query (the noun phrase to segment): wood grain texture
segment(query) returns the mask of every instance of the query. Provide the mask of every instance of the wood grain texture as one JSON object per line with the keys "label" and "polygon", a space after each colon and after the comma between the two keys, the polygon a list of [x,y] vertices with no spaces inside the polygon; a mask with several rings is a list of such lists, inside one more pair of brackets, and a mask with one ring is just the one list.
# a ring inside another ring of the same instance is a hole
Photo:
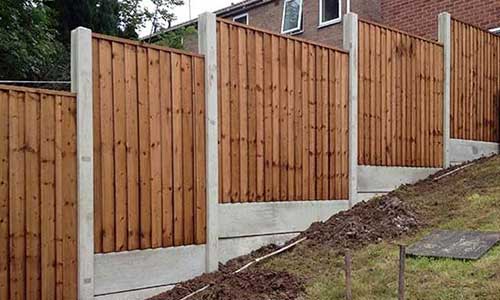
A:
{"label": "wood grain texture", "polygon": [[222,190],[220,203],[236,202],[347,199],[347,133],[347,56],[345,52],[286,36],[274,34],[234,23],[218,20],[219,73],[220,141]]}
{"label": "wood grain texture", "polygon": [[77,256],[76,235],[77,230],[76,153],[76,98],[74,94],[1,86],[0,91],[0,136],[2,140],[0,144],[0,239],[0,299],[75,299],[77,291]]}
{"label": "wood grain texture", "polygon": [[452,41],[451,76],[451,138],[490,142],[499,142],[499,117],[500,87],[498,79],[500,75],[500,63],[498,52],[499,37],[478,28],[452,18]]}
{"label": "wood grain texture", "polygon": [[115,252],[205,243],[205,187],[204,60],[203,56],[156,46],[136,43],[100,35],[93,35],[94,71],[94,145],[96,178],[95,183],[95,231],[96,253]]}
{"label": "wood grain texture", "polygon": [[363,165],[413,167],[439,167],[442,160],[442,93],[443,71],[439,67],[443,65],[443,46],[439,44],[393,29],[370,22],[360,21],[359,30],[360,55],[359,66],[359,116],[358,120],[359,134],[359,147],[358,164]]}

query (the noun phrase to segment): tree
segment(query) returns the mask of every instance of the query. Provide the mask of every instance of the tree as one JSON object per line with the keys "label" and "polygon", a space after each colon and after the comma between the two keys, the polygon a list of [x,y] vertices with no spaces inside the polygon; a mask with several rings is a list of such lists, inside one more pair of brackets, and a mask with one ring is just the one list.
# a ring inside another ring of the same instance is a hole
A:
{"label": "tree", "polygon": [[53,16],[53,11],[49,8],[40,0],[1,0],[0,5],[0,52],[0,78],[17,80],[26,79],[39,79],[46,78],[55,69],[53,63],[60,55],[61,44],[57,41],[56,37],[57,33],[54,29]]}
{"label": "tree", "polygon": [[141,5],[142,0],[0,0],[0,54],[2,58],[0,62],[0,78],[18,80],[69,80],[70,74],[70,31],[79,26],[89,27],[94,32],[134,39],[138,38],[138,32],[149,22],[153,24],[153,31],[158,30],[176,18],[171,12],[174,6],[183,4],[183,0],[151,0],[155,6],[152,10]]}

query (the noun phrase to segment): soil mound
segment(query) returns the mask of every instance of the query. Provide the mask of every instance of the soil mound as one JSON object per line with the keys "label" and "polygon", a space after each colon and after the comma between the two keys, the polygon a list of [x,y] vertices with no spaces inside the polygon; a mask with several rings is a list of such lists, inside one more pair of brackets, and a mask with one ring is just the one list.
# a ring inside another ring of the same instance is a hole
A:
{"label": "soil mound", "polygon": [[314,223],[311,227],[301,234],[298,238],[307,237],[306,243],[311,246],[318,246],[341,250],[346,249],[356,249],[368,244],[375,243],[385,240],[391,240],[400,236],[414,231],[424,224],[408,205],[395,196],[388,195],[380,199],[359,203],[350,210],[341,212],[333,216],[325,222]]}
{"label": "soil mound", "polygon": [[[307,236],[307,239],[300,247],[327,247],[342,252],[345,248],[356,249],[368,244],[396,238],[404,234],[410,233],[419,228],[423,223],[408,205],[395,196],[388,195],[379,199],[359,203],[350,210],[338,213],[325,222],[315,223],[298,237],[289,243]],[[193,292],[210,284],[211,287],[189,298],[189,300],[233,299],[272,300],[285,299],[297,299],[304,291],[303,280],[289,273],[273,271],[259,268],[251,267],[243,272],[236,274],[231,274],[249,261],[275,251],[278,247],[274,245],[269,245],[253,252],[248,255],[236,258],[221,266],[218,272],[203,275],[188,281],[179,284],[172,290],[150,299],[153,300],[179,300]]]}

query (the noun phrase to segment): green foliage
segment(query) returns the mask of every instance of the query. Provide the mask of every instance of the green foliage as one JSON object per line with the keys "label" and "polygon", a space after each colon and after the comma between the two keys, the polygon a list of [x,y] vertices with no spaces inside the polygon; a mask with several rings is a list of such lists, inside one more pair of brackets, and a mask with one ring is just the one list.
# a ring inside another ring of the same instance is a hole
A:
{"label": "green foliage", "polygon": [[198,32],[194,26],[190,26],[188,27],[183,27],[176,30],[160,34],[160,38],[156,44],[173,48],[180,49],[184,49],[184,40],[188,37],[196,34]]}
{"label": "green foliage", "polygon": [[63,55],[62,50],[63,48],[56,38],[57,33],[54,28],[53,11],[40,1],[30,0],[2,0],[0,4],[0,50],[0,78],[5,79],[37,79],[50,77],[54,69],[53,62]]}
{"label": "green foliage", "polygon": [[138,31],[144,28],[145,24],[149,23],[153,24],[152,34],[176,18],[171,12],[173,7],[183,4],[183,0],[152,0],[154,8],[149,10],[141,5],[141,0],[0,0],[0,54],[2,58],[0,62],[0,79],[21,80],[69,80],[70,64],[70,33],[75,27],[82,26],[90,28],[96,32],[133,39],[138,38]]}

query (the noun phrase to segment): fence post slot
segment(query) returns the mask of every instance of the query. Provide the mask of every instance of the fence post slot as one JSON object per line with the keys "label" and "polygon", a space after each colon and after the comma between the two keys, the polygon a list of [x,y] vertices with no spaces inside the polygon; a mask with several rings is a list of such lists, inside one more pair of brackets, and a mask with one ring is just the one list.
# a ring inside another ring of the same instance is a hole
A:
{"label": "fence post slot", "polygon": [[349,207],[352,207],[357,201],[357,178],[358,156],[358,55],[359,51],[358,46],[359,41],[358,36],[358,15],[354,13],[349,13],[345,15],[344,29],[343,33],[344,49],[349,51]]}
{"label": "fence post slot", "polygon": [[451,135],[450,126],[451,110],[450,106],[451,100],[451,14],[444,12],[439,15],[439,40],[444,46],[444,60],[443,67],[444,65],[443,90],[443,167],[447,169],[450,165],[450,141]]}
{"label": "fence post slot", "polygon": [[92,34],[90,29],[79,27],[71,32],[71,91],[77,93],[77,199],[77,218],[78,238],[77,242],[78,252],[78,299],[93,299],[94,295],[94,221],[93,216],[94,212],[93,161],[93,120],[92,75]]}
{"label": "fence post slot", "polygon": [[205,57],[205,87],[206,127],[206,186],[207,190],[206,197],[207,204],[206,215],[206,234],[207,238],[206,245],[206,271],[211,272],[218,269],[218,221],[219,183],[218,168],[219,164],[218,149],[218,120],[217,61],[216,16],[212,13],[207,12],[200,15],[198,20],[199,50]]}

